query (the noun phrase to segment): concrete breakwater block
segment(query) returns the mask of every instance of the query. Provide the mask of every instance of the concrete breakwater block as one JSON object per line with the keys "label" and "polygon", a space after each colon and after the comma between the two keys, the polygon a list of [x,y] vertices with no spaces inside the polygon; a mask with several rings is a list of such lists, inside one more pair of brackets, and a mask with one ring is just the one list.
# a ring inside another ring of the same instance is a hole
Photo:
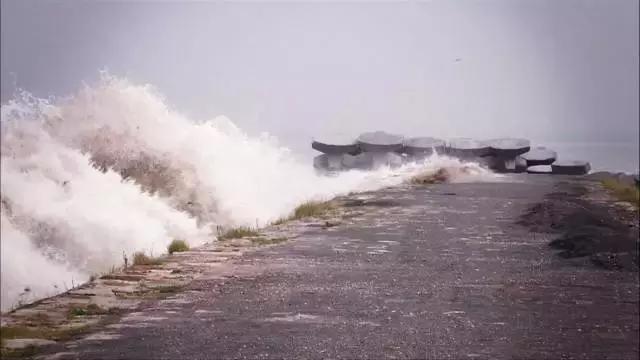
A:
{"label": "concrete breakwater block", "polygon": [[352,169],[369,170],[378,168],[384,166],[397,167],[402,165],[403,161],[403,157],[397,153],[389,152],[385,153],[381,152],[366,152],[353,156],[348,154],[343,156],[342,160],[343,168],[348,169]]}
{"label": "concrete breakwater block", "polygon": [[420,157],[429,156],[436,152],[439,154],[443,154],[445,151],[446,144],[444,140],[439,139],[430,137],[415,137],[413,138],[405,139],[404,144],[403,152],[409,155],[416,157]]}
{"label": "concrete breakwater block", "polygon": [[449,140],[448,146],[446,151],[449,155],[462,158],[467,158],[482,157],[487,156],[491,154],[491,148],[484,142],[483,142],[468,138],[455,138]]}
{"label": "concrete breakwater block", "polygon": [[327,142],[318,140],[313,140],[312,144],[312,148],[325,154],[348,154],[355,155],[361,152],[358,144],[352,143],[347,142],[343,143]]}
{"label": "concrete breakwater block", "polygon": [[327,170],[341,170],[346,168],[344,165],[344,156],[352,156],[347,154],[322,154],[314,157],[314,168],[318,169]]}
{"label": "concrete breakwater block", "polygon": [[590,165],[587,161],[573,160],[556,160],[551,166],[553,174],[566,175],[583,175],[588,174],[591,169]]}
{"label": "concrete breakwater block", "polygon": [[521,173],[526,172],[527,168],[527,161],[523,158],[521,156],[517,156],[515,159],[515,172],[517,173]]}
{"label": "concrete breakwater block", "polygon": [[508,160],[500,157],[494,156],[485,156],[474,161],[476,161],[494,171],[501,173],[508,172],[507,165]]}
{"label": "concrete breakwater block", "polygon": [[369,156],[365,153],[361,153],[357,155],[351,155],[347,154],[343,155],[343,165],[345,169],[356,169],[365,170],[371,168],[371,161],[369,160]]}
{"label": "concrete breakwater block", "polygon": [[550,149],[543,147],[536,147],[525,153],[520,156],[527,162],[527,166],[544,165],[551,165],[555,161],[557,157],[557,153]]}
{"label": "concrete breakwater block", "polygon": [[526,169],[526,163],[523,165],[518,165],[517,158],[507,158],[495,156],[487,156],[480,159],[479,163],[483,164],[487,167],[495,172],[502,173],[509,173],[524,172]]}
{"label": "concrete breakwater block", "polygon": [[374,132],[369,132],[361,134],[356,140],[356,142],[361,150],[365,152],[401,152],[403,148],[403,137],[398,135],[391,134],[381,131],[376,131]]}
{"label": "concrete breakwater block", "polygon": [[435,152],[458,158],[464,161],[472,161],[499,173],[520,173],[525,172],[535,174],[548,173],[564,175],[586,175],[592,169],[587,161],[558,161],[558,155],[554,150],[541,146],[531,148],[530,140],[519,138],[499,138],[483,141],[467,138],[454,138],[446,142],[440,139],[431,137],[415,137],[407,138],[382,131],[362,133],[356,140],[352,141],[344,136],[329,138],[325,136],[320,140],[314,139],[311,147],[325,154],[314,157],[314,168],[329,171],[356,169],[369,170],[384,166],[397,167],[409,161],[420,162]]}
{"label": "concrete breakwater block", "polygon": [[374,169],[382,166],[397,167],[401,166],[403,163],[403,157],[397,153],[390,152],[386,153],[371,153],[373,166]]}
{"label": "concrete breakwater block", "polygon": [[536,166],[531,166],[526,169],[527,173],[534,174],[550,174],[552,173],[552,169],[550,165],[534,165]]}
{"label": "concrete breakwater block", "polygon": [[313,159],[313,165],[315,169],[325,170],[328,169],[328,157],[325,153],[317,156],[316,155]]}
{"label": "concrete breakwater block", "polygon": [[502,138],[498,139],[487,140],[486,143],[490,147],[491,155],[497,156],[499,157],[515,159],[516,156],[521,155],[530,151],[530,141],[525,139],[511,138]]}

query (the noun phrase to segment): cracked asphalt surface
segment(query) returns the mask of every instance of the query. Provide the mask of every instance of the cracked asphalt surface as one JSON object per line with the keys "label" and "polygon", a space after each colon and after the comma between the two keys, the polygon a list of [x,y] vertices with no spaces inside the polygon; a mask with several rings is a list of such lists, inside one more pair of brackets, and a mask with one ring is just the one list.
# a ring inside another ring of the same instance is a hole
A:
{"label": "cracked asphalt surface", "polygon": [[[524,177],[501,183],[443,184],[420,188],[407,186],[351,196],[347,204],[351,214],[335,227],[310,226],[295,240],[253,252],[233,260],[236,276],[205,276],[191,285],[187,292],[150,304],[91,338],[66,344],[57,358],[169,358],[383,358],[472,359],[553,358],[638,359],[638,268],[609,270],[595,265],[588,257],[562,258],[548,244],[559,234],[535,230],[518,223],[530,208],[550,194],[562,191],[568,196],[577,196],[574,184],[542,175],[534,180]],[[619,233],[633,243],[636,229],[629,225],[631,233]]]}

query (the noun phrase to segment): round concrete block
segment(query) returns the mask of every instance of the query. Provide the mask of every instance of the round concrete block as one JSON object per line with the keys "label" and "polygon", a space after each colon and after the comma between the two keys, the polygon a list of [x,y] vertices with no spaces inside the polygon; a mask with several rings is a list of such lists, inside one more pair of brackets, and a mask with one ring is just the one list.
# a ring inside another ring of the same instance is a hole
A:
{"label": "round concrete block", "polygon": [[591,168],[589,163],[585,161],[573,160],[557,160],[551,165],[554,174],[567,175],[583,175],[588,174]]}
{"label": "round concrete block", "polygon": [[357,144],[343,143],[335,143],[325,142],[317,140],[313,140],[311,144],[312,148],[326,154],[337,154],[335,155],[344,154],[348,154],[355,155],[359,153],[360,149]]}
{"label": "round concrete block", "polygon": [[516,165],[516,158],[506,158],[495,156],[487,156],[480,158],[483,164],[484,163],[487,167],[495,172],[500,173],[513,173],[517,172]]}
{"label": "round concrete block", "polygon": [[525,153],[520,156],[526,161],[528,166],[543,165],[550,165],[555,161],[557,157],[557,153],[550,149],[543,147],[536,147]]}
{"label": "round concrete block", "polygon": [[403,139],[401,136],[387,133],[382,131],[377,131],[375,132],[369,132],[361,134],[356,141],[362,151],[369,152],[398,152],[402,151],[403,145]]}
{"label": "round concrete block", "polygon": [[489,146],[491,150],[491,155],[507,158],[514,158],[519,155],[526,153],[530,150],[530,144],[529,140],[524,139],[512,138],[502,138],[498,139],[494,139],[488,140],[486,142]]}
{"label": "round concrete block", "polygon": [[322,170],[328,170],[329,167],[328,162],[328,155],[326,154],[320,154],[322,155],[315,156],[313,160],[313,165],[315,169]]}
{"label": "round concrete block", "polygon": [[361,153],[357,155],[351,155],[347,154],[343,155],[342,164],[344,169],[365,169],[370,166],[366,160],[366,153]]}
{"label": "round concrete block", "polygon": [[490,155],[491,151],[490,147],[486,143],[472,139],[468,138],[455,138],[449,140],[448,144],[447,153],[452,156],[463,158],[481,157]]}
{"label": "round concrete block", "polygon": [[350,155],[343,155],[342,164],[344,169],[352,169],[369,170],[384,166],[397,167],[402,165],[405,159],[399,154],[391,152],[386,153],[380,152],[365,152],[354,156]]}
{"label": "round concrete block", "polygon": [[527,161],[523,158],[519,156],[515,158],[515,172],[517,173],[521,173],[526,171],[527,167]]}
{"label": "round concrete block", "polygon": [[414,156],[428,156],[432,155],[434,151],[439,154],[443,154],[446,146],[445,142],[442,140],[430,137],[416,137],[414,138],[405,139],[404,144],[404,152],[409,155]]}
{"label": "round concrete block", "polygon": [[404,160],[402,156],[397,153],[390,152],[386,153],[372,153],[373,158],[373,162],[374,168],[381,167],[381,166],[398,167],[402,165]]}
{"label": "round concrete block", "polygon": [[495,172],[502,173],[508,172],[507,169],[507,165],[505,159],[499,157],[493,156],[486,156],[482,158],[481,158],[483,163],[486,164],[487,167]]}
{"label": "round concrete block", "polygon": [[342,164],[343,164],[343,168],[348,169],[352,169],[367,170],[373,168],[373,161],[371,153],[361,153],[357,155],[351,155],[347,154],[343,155]]}
{"label": "round concrete block", "polygon": [[536,166],[531,166],[526,169],[527,173],[534,174],[550,174],[552,173],[552,169],[550,165],[534,165]]}

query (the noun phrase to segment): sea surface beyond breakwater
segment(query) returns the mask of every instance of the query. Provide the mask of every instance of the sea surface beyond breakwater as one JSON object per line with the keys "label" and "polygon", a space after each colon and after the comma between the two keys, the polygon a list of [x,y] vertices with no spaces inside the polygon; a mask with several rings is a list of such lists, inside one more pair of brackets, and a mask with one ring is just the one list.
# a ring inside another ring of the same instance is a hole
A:
{"label": "sea surface beyond breakwater", "polygon": [[[163,299],[149,299],[136,306],[136,311],[93,333],[50,345],[42,351],[63,358],[189,358],[207,356],[226,358],[278,358],[314,354],[328,357],[495,358],[600,358],[633,359],[638,358],[638,287],[637,248],[623,241],[637,242],[637,212],[613,200],[597,182],[567,177],[536,177],[512,175],[503,183],[440,184],[425,186],[404,185],[341,198],[340,211],[325,219],[306,219],[272,227],[291,240],[223,260],[219,265],[205,267],[189,285]],[[565,256],[548,244],[566,235],[566,225],[600,229],[585,234],[597,235],[605,227],[617,236],[603,239],[587,255]],[[631,266],[607,266],[597,254],[613,255],[628,252]],[[536,206],[546,209],[543,217],[533,218]],[[241,249],[253,241],[245,240],[234,243]],[[188,265],[175,260],[177,271]]]}

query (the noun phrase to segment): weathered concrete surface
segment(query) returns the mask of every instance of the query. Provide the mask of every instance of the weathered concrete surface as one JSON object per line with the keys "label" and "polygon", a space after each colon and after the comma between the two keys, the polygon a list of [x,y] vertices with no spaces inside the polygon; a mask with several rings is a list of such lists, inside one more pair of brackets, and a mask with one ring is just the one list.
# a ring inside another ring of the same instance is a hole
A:
{"label": "weathered concrete surface", "polygon": [[[514,182],[494,184],[459,184],[396,188],[353,197],[345,201],[347,211],[340,224],[310,223],[296,240],[235,258],[233,275],[205,274],[191,285],[189,291],[149,305],[110,328],[111,338],[86,339],[57,347],[59,358],[382,358],[479,359],[545,358],[638,359],[638,270],[609,270],[596,266],[589,256],[567,259],[557,256],[548,244],[560,235],[545,221],[566,219],[576,211],[589,211],[588,206],[599,207],[602,226],[615,221],[619,239],[633,242],[637,229],[637,214],[617,221],[604,215],[613,204],[594,184],[582,184],[561,176],[540,175],[535,177],[513,176]],[[530,218],[532,209],[544,201],[551,218]],[[555,208],[575,196],[589,197],[580,207]],[[580,217],[573,216],[571,224],[580,226]]]}
{"label": "weathered concrete surface", "polygon": [[534,174],[551,174],[552,172],[552,167],[549,165],[533,165],[535,166],[531,166],[527,167],[527,173]]}
{"label": "weathered concrete surface", "polygon": [[425,157],[433,154],[434,151],[440,154],[444,154],[446,148],[446,144],[444,140],[439,139],[431,137],[416,137],[412,138],[405,139],[404,144],[404,152],[409,155],[416,157]]}
{"label": "weathered concrete surface", "polygon": [[526,161],[527,166],[546,165],[551,165],[555,161],[557,157],[557,153],[554,151],[545,147],[536,147],[525,153],[520,156]]}
{"label": "weathered concrete surface", "polygon": [[336,155],[347,154],[355,155],[361,152],[357,144],[348,142],[342,143],[334,143],[323,141],[314,140],[312,143],[312,148],[325,154],[338,154]]}
{"label": "weathered concrete surface", "polygon": [[510,138],[503,138],[499,139],[486,140],[486,143],[490,146],[492,155],[504,158],[514,158],[519,155],[526,153],[530,150],[530,144],[529,140],[524,139]]}
{"label": "weathered concrete surface", "polygon": [[402,165],[403,161],[403,157],[397,153],[391,152],[366,152],[355,155],[357,156],[344,155],[342,159],[342,165],[343,169],[357,169],[366,170],[375,169],[384,166],[396,167]]}
{"label": "weathered concrete surface", "polygon": [[517,173],[521,173],[526,171],[527,165],[527,161],[521,157],[519,156],[517,156],[514,161],[514,171]]}
{"label": "weathered concrete surface", "polygon": [[590,163],[585,161],[575,160],[557,160],[551,165],[554,174],[569,175],[583,175],[588,173],[591,169]]}
{"label": "weathered concrete surface", "polygon": [[398,135],[387,133],[383,131],[377,131],[373,132],[367,132],[360,135],[356,140],[357,143],[362,151],[369,152],[397,152],[402,150],[403,146],[403,137]]}
{"label": "weathered concrete surface", "polygon": [[341,170],[343,167],[343,156],[352,157],[351,155],[347,154],[337,154],[331,153],[329,154],[322,154],[315,157],[313,161],[314,163],[314,168],[320,170]]}
{"label": "weathered concrete surface", "polygon": [[447,151],[449,155],[464,158],[471,158],[482,157],[487,156],[491,154],[491,149],[487,143],[468,138],[457,138],[453,139],[450,139],[448,143],[448,147]]}

